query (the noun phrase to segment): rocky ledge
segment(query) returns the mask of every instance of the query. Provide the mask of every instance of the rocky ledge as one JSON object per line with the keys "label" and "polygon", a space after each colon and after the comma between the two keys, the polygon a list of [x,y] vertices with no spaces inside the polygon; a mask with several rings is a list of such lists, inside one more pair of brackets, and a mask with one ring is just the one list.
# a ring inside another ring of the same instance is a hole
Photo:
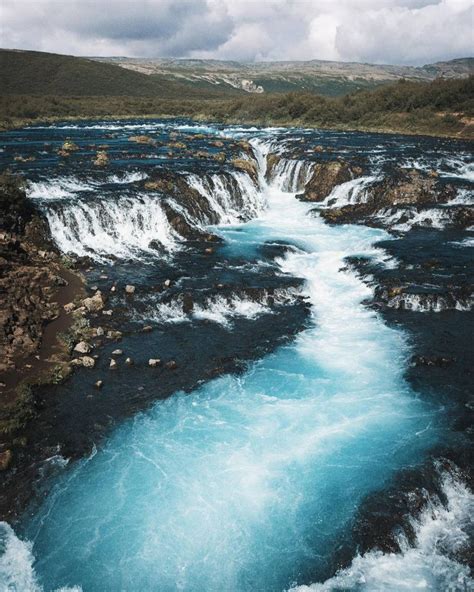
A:
{"label": "rocky ledge", "polygon": [[338,203],[336,194],[334,200],[328,199],[337,186],[362,177],[369,172],[358,164],[341,161],[315,163],[311,178],[298,198],[303,201],[315,203],[321,216],[331,223],[362,223],[367,225],[397,230],[406,230],[412,227],[438,227],[464,229],[474,224],[474,211],[470,205],[456,202],[457,188],[438,177],[437,173],[393,166],[383,172],[380,177],[373,179],[368,178],[361,191],[353,193],[349,202]]}
{"label": "rocky ledge", "polygon": [[315,202],[322,202],[328,197],[336,186],[361,176],[364,174],[364,169],[357,165],[338,160],[322,163],[315,163],[312,176],[305,187],[304,193],[298,196],[302,201]]}

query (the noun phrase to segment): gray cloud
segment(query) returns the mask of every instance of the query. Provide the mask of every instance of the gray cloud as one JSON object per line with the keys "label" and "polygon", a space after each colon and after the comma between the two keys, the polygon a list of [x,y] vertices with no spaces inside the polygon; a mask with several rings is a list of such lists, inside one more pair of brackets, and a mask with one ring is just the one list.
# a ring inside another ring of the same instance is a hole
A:
{"label": "gray cloud", "polygon": [[471,0],[324,0],[2,0],[0,4],[1,46],[83,55],[105,55],[197,57],[251,61],[258,60],[329,59],[383,63],[417,64],[473,54],[473,9]]}

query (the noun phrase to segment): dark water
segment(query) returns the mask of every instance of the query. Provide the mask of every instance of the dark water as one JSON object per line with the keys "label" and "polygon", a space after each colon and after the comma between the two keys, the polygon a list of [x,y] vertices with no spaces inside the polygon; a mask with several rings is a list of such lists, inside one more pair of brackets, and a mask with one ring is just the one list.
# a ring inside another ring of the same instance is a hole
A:
{"label": "dark water", "polygon": [[[317,590],[469,589],[471,582],[465,562],[472,499],[463,470],[468,466],[472,316],[470,309],[472,233],[443,230],[443,214],[431,215],[435,228],[398,227],[396,235],[363,226],[329,227],[309,206],[294,199],[314,161],[342,157],[364,165],[368,179],[387,173],[393,164],[433,171],[457,186],[459,203],[469,203],[472,173],[468,143],[370,134],[200,126],[181,122],[96,122],[20,130],[3,134],[2,163],[25,174],[30,183],[30,196],[46,214],[59,249],[80,257],[88,256],[88,284],[108,294],[112,316],[97,315],[91,322],[123,331],[121,343],[106,343],[93,370],[78,370],[68,382],[40,393],[45,409],[31,437],[51,459],[34,464],[38,489],[46,494],[44,502],[35,501],[16,527],[20,540],[4,525],[5,552],[0,562],[0,574],[13,589],[54,590],[64,586],[81,586],[83,590],[286,590],[302,584]],[[208,208],[191,212],[182,197],[147,191],[143,183],[160,170],[173,171],[204,196]],[[259,183],[212,158],[218,152],[245,157],[237,141],[249,138],[259,162]],[[199,232],[211,227],[222,239],[214,244],[180,236],[168,222],[167,207],[183,212]],[[435,482],[429,502],[420,512],[404,499]],[[384,297],[384,288],[409,283],[412,294],[402,302]],[[266,153],[275,151],[285,157],[270,180],[264,178]],[[91,165],[98,146],[107,146],[111,164],[103,170]],[[63,159],[55,152],[68,137],[81,148]],[[364,189],[356,183],[337,189],[336,199],[343,200]],[[176,362],[177,369],[147,367],[150,357]],[[153,136],[155,145],[136,145],[127,138],[138,133]],[[108,370],[111,352],[118,347],[124,351],[116,371]],[[125,284],[137,286],[133,297],[124,295]],[[13,161],[15,155],[36,157],[30,162]],[[194,304],[191,311],[182,308],[189,296]],[[97,379],[104,379],[103,390],[92,388]],[[436,360],[432,366],[420,361],[419,356]],[[130,368],[122,362],[127,355],[134,360]]]}

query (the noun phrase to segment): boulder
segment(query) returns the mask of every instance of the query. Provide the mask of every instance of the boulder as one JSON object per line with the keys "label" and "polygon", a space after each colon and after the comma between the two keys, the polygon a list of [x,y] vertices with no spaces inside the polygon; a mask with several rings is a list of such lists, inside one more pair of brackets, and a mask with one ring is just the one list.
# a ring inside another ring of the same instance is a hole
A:
{"label": "boulder", "polygon": [[75,345],[74,350],[75,352],[83,354],[87,354],[88,353],[93,349],[91,344],[90,344],[85,341],[81,341]]}
{"label": "boulder", "polygon": [[72,141],[68,140],[67,140],[63,143],[62,148],[62,150],[68,152],[75,151],[79,150],[79,146]]}
{"label": "boulder", "polygon": [[112,355],[117,356],[119,356],[123,354],[123,350],[119,349],[116,349],[112,351]]}
{"label": "boulder", "polygon": [[151,367],[156,367],[160,365],[161,364],[161,360],[159,359],[150,358],[148,361],[148,365]]}
{"label": "boulder", "polygon": [[101,380],[97,380],[95,383],[95,387],[99,389],[102,388],[103,384],[103,381]]}
{"label": "boulder", "polygon": [[132,285],[126,285],[125,288],[125,292],[128,294],[134,294],[136,287]]}
{"label": "boulder", "polygon": [[134,135],[136,136],[131,136],[127,139],[131,142],[133,142],[139,144],[145,144],[152,145],[157,144],[155,140],[149,136],[143,135]]}
{"label": "boulder", "polygon": [[87,298],[82,301],[82,305],[86,308],[88,312],[96,312],[101,311],[104,307],[105,303],[102,295],[100,291],[97,291],[95,295],[91,297]]}
{"label": "boulder", "polygon": [[87,368],[93,368],[95,365],[95,359],[89,356],[81,356],[83,357],[73,359],[71,362],[72,365],[77,366],[81,366]]}
{"label": "boulder", "polygon": [[122,337],[122,332],[117,330],[109,330],[106,335],[107,339],[120,340]]}
{"label": "boulder", "polygon": [[108,165],[109,161],[109,158],[107,152],[103,151],[99,151],[96,153],[96,157],[92,163],[96,166],[104,166]]}
{"label": "boulder", "polygon": [[172,360],[170,361],[168,361],[165,365],[167,369],[173,370],[177,369],[178,365],[177,365],[176,361]]}
{"label": "boulder", "polygon": [[111,359],[110,361],[109,368],[110,369],[112,370],[117,368],[117,363],[115,359]]}

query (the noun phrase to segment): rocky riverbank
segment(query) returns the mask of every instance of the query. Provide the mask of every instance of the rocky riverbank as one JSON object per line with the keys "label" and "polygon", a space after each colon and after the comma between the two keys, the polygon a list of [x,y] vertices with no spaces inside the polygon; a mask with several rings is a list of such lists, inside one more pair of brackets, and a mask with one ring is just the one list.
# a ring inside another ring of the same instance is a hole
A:
{"label": "rocky riverbank", "polygon": [[31,390],[34,385],[60,382],[71,373],[70,354],[71,345],[87,327],[87,321],[70,312],[74,301],[79,302],[85,295],[84,282],[80,273],[71,269],[68,260],[60,255],[52,242],[47,225],[37,210],[27,198],[21,179],[5,173],[0,178],[0,291],[2,295],[0,309],[0,471],[15,467],[16,449],[29,445],[23,433],[25,427],[37,412],[35,400]]}

